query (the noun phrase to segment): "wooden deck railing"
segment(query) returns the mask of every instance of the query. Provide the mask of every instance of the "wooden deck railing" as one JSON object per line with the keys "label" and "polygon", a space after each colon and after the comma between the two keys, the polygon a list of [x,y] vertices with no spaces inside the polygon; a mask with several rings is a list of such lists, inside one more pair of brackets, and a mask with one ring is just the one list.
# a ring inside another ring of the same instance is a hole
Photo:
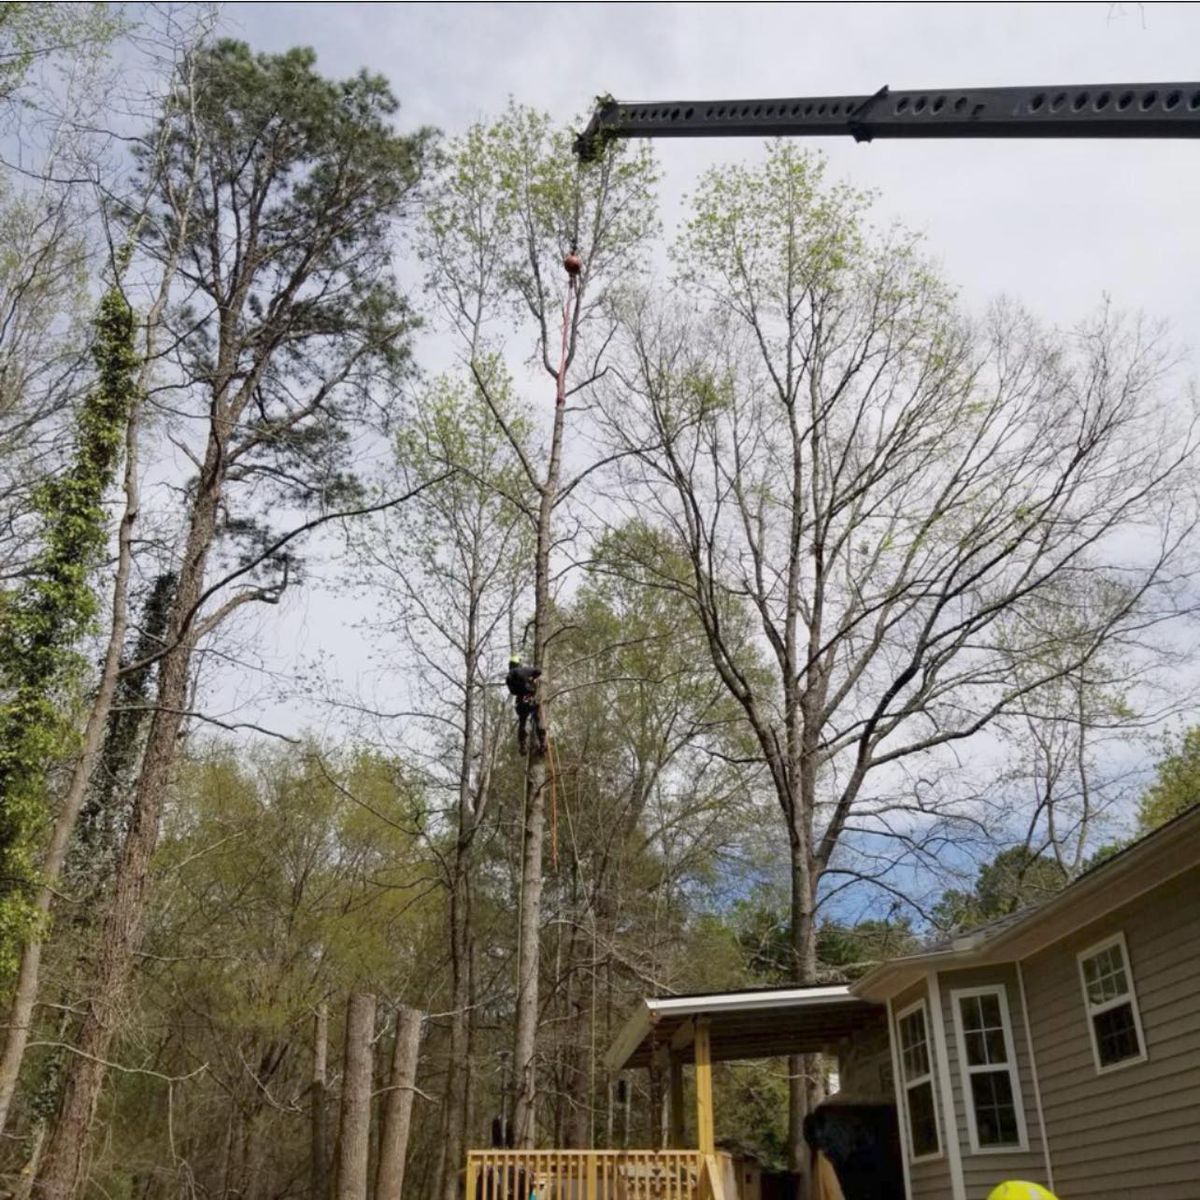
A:
{"label": "wooden deck railing", "polygon": [[481,1150],[468,1152],[466,1200],[591,1200],[703,1200],[701,1182],[704,1175],[704,1156],[697,1150],[618,1150],[566,1151]]}

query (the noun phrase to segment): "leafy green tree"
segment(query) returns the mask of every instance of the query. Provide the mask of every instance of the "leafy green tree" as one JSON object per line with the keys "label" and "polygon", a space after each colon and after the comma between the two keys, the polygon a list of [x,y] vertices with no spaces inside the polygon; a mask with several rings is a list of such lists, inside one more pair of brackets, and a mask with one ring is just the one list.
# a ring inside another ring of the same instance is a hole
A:
{"label": "leafy green tree", "polygon": [[103,502],[121,458],[125,425],[133,400],[136,367],[133,315],[120,289],[112,288],[103,297],[96,320],[95,362],[98,379],[85,398],[77,418],[75,455],[66,473],[43,483],[37,492],[41,548],[22,587],[8,598],[0,597],[0,815],[0,971],[11,972],[17,964],[21,941],[35,915],[31,892],[35,881],[38,838],[48,813],[47,778],[49,768],[69,753],[76,741],[72,714],[86,666],[76,647],[93,628],[99,604],[92,577],[105,548],[109,525]]}
{"label": "leafy green tree", "polygon": [[1148,833],[1200,802],[1200,727],[1193,727],[1181,735],[1173,745],[1169,745],[1155,766],[1156,780],[1146,788],[1139,800],[1137,817],[1139,833]]}
{"label": "leafy green tree", "polygon": [[1035,854],[1025,847],[1019,846],[1001,852],[991,861],[979,869],[972,891],[948,890],[934,906],[931,914],[936,925],[943,929],[969,930],[1047,899],[1066,886],[1071,877],[1053,856]]}
{"label": "leafy green tree", "polygon": [[[309,1035],[313,1009],[325,1001],[337,1015],[350,989],[376,993],[385,1008],[404,1001],[435,1012],[445,1008],[442,940],[445,912],[440,891],[428,883],[432,861],[422,839],[427,803],[412,766],[351,745],[336,749],[308,740],[296,745],[244,746],[198,739],[181,761],[155,864],[162,887],[151,897],[141,972],[135,992],[139,1020],[119,1033],[114,1049],[122,1061],[150,1061],[162,1075],[186,1076],[208,1065],[173,1092],[178,1150],[199,1189],[286,1194],[309,1163],[308,1123],[295,1101],[304,1096],[311,1067]],[[98,1148],[93,1177],[110,1195],[127,1195],[140,1175],[161,1176],[174,1170],[163,1154],[171,1142],[168,1086],[161,1078],[121,1075],[114,1082],[104,1117],[113,1140]],[[69,1002],[82,1002],[82,993],[70,991]]]}
{"label": "leafy green tree", "polygon": [[[724,964],[737,964],[736,946],[727,938],[708,939],[690,921],[698,897],[718,891],[726,863],[738,860],[756,809],[752,771],[740,763],[745,726],[706,664],[700,632],[689,613],[664,590],[648,588],[613,565],[643,533],[634,526],[618,528],[599,542],[579,592],[553,615],[562,631],[556,646],[556,698],[551,731],[555,767],[551,865],[546,887],[546,910],[556,934],[553,973],[543,973],[546,1002],[554,1016],[542,1040],[551,1079],[556,1135],[568,1146],[585,1148],[597,1135],[596,1077],[591,1046],[607,1044],[616,1033],[615,1018],[650,987],[705,990],[717,986]],[[689,968],[688,953],[699,955]]]}
{"label": "leafy green tree", "polygon": [[38,63],[75,54],[102,52],[108,47],[125,23],[118,7],[101,2],[67,5],[19,0],[5,0],[0,6],[0,102],[12,102],[26,83],[32,68]]}

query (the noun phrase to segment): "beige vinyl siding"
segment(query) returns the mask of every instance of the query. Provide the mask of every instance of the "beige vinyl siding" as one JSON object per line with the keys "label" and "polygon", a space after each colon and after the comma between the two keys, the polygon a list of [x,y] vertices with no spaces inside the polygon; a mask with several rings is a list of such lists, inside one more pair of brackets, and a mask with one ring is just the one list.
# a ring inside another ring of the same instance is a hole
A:
{"label": "beige vinyl siding", "polygon": [[[909,1163],[911,1189],[910,1200],[951,1200],[952,1188],[946,1151],[946,1139],[949,1133],[943,1128],[942,1099],[938,1073],[932,1023],[938,1017],[929,1007],[929,998],[924,984],[919,984],[897,995],[893,1000],[893,1012],[898,1014],[918,1000],[924,1000],[927,1008],[929,1051],[933,1065],[933,1085],[935,1109],[938,1118],[941,1149],[939,1157]],[[901,1137],[908,1139],[907,1113],[901,1108],[898,1114]],[[904,1095],[902,1074],[899,1083],[900,1095]],[[897,1032],[893,1029],[892,1033],[899,1045]]]}
{"label": "beige vinyl siding", "polygon": [[[1057,1195],[1063,1200],[1198,1200],[1200,1196],[1200,868],[1195,868],[1024,960],[1023,969]],[[1148,1058],[1101,1074],[1096,1071],[1077,959],[1078,953],[1118,932],[1123,932]]]}
{"label": "beige vinyl siding", "polygon": [[[1033,1089],[1025,1023],[1015,965],[1006,964],[968,970],[940,972],[939,976],[958,1136],[961,1149],[967,1200],[985,1200],[989,1192],[1006,1179],[1021,1179],[1047,1185],[1045,1158]],[[966,1107],[970,1096],[964,1093],[953,1007],[953,994],[955,990],[999,986],[1005,989],[1028,1145],[1027,1151],[1007,1150],[972,1153]]]}

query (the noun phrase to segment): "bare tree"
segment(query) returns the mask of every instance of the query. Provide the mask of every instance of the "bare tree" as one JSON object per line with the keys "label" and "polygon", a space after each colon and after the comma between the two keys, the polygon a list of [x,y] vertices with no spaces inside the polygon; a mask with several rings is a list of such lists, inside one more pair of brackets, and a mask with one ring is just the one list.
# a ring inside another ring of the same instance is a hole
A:
{"label": "bare tree", "polygon": [[[620,380],[608,389],[606,404],[613,449],[624,454],[624,485],[647,522],[686,556],[686,572],[651,558],[637,564],[656,584],[686,599],[702,622],[713,664],[746,716],[784,818],[791,860],[791,943],[797,982],[816,980],[816,920],[821,899],[836,883],[849,848],[867,838],[904,847],[931,818],[918,777],[1029,696],[1088,665],[1115,638],[1131,653],[1154,625],[1176,613],[1195,516],[1188,460],[1196,444],[1190,409],[1173,420],[1157,400],[1168,364],[1153,335],[1106,312],[1071,336],[1042,331],[1028,317],[1001,306],[975,329],[957,314],[950,295],[902,232],[876,234],[865,224],[866,197],[822,182],[820,160],[780,145],[759,169],[718,169],[705,178],[677,252],[683,294],[677,309],[642,300],[629,305]],[[802,1166],[801,1123],[809,1101],[800,1063],[792,1069],[791,1159]],[[912,774],[907,797],[895,785],[905,771]]]}
{"label": "bare tree", "polygon": [[367,1200],[370,1143],[375,998],[372,994],[354,993],[349,997],[345,1026],[345,1044],[334,1200]]}
{"label": "bare tree", "polygon": [[77,5],[6,4],[0,12],[0,125],[5,147],[0,152],[0,242],[5,250],[0,265],[0,580],[18,577],[37,541],[29,536],[33,491],[41,479],[61,468],[72,411],[80,395],[80,376],[87,373],[89,285],[108,264],[100,198],[124,174],[113,160],[110,118],[132,98],[117,83],[112,48],[119,44],[138,69],[128,73],[157,87],[172,77],[179,50],[195,42],[195,27],[207,25],[208,12],[160,22],[158,13],[85,2]]}
{"label": "bare tree", "polygon": [[392,1063],[381,1123],[374,1200],[402,1200],[406,1160],[424,1013],[401,1005],[396,1016]]}
{"label": "bare tree", "polygon": [[[1009,832],[1017,833],[1030,861],[1053,859],[1066,882],[1084,869],[1105,831],[1111,828],[1113,811],[1139,785],[1145,767],[1131,751],[1133,743],[1189,705],[1193,697],[1179,685],[1179,659],[1168,638],[1149,648],[1138,635],[1129,645],[1118,633],[1083,665],[1072,665],[1030,694],[996,725],[1010,749],[1009,761],[995,788],[996,800],[1007,809]],[[1031,668],[1028,661],[1012,662],[1013,679],[1028,676]],[[1046,675],[1047,663],[1034,663],[1032,673]],[[1080,596],[1074,608],[1085,608],[1089,598]]]}

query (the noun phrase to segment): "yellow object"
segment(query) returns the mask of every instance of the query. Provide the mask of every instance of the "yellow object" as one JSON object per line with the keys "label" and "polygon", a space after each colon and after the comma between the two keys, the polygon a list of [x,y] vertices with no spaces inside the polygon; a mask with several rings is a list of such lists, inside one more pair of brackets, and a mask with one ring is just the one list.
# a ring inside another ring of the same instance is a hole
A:
{"label": "yellow object", "polygon": [[1057,1200],[1050,1191],[1038,1184],[1025,1181],[1009,1181],[999,1184],[989,1195],[987,1200]]}
{"label": "yellow object", "polygon": [[711,1154],[715,1152],[712,1082],[710,1029],[706,1020],[696,1020],[694,1036],[694,1071],[697,1119],[697,1146],[702,1153]]}

